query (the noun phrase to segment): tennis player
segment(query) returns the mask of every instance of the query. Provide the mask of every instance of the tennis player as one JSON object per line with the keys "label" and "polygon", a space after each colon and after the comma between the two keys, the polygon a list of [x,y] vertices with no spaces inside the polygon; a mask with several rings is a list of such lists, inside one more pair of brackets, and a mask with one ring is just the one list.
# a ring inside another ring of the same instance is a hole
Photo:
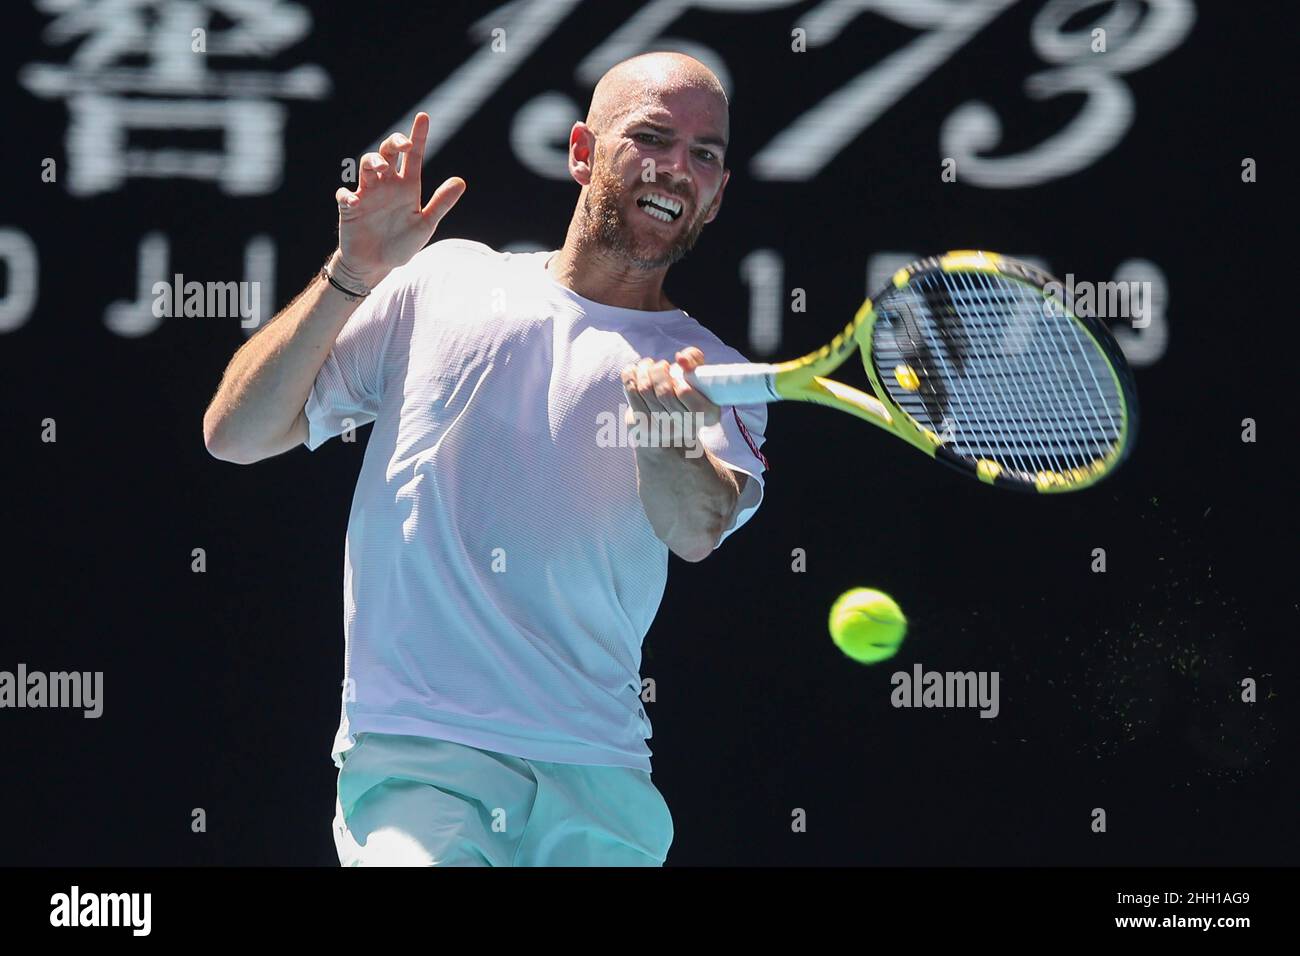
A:
{"label": "tennis player", "polygon": [[[662,865],[673,838],[672,815],[650,776],[650,723],[641,698],[641,646],[665,591],[669,551],[691,563],[704,559],[757,510],[763,495],[765,406],[719,408],[669,374],[669,360],[688,370],[704,362],[746,361],[667,298],[663,279],[719,212],[727,179],[728,102],[718,80],[702,63],[677,53],[653,53],[624,61],[599,80],[586,118],[569,133],[569,170],[582,189],[561,250],[506,254],[470,240],[428,240],[467,186],[453,176],[421,207],[421,168],[430,117],[419,113],[408,136],[395,133],[361,160],[357,190],[338,189],[339,244],[316,280],[236,353],[204,418],[205,445],[220,460],[250,463],[373,424],[352,503],[344,554],[345,675],[341,722],[332,753],[339,772],[334,831],[343,865]],[[700,640],[688,627],[672,627],[672,640]],[[513,197],[526,217],[528,196]]]}

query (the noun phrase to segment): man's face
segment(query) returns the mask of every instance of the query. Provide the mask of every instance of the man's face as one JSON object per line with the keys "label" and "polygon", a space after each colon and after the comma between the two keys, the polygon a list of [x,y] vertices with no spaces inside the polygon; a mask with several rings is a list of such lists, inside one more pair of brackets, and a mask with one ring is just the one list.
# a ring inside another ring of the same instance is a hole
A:
{"label": "man's face", "polygon": [[636,267],[647,270],[668,267],[682,258],[694,245],[705,224],[716,215],[729,174],[723,167],[728,128],[725,104],[705,90],[684,90],[651,97],[598,135],[585,204],[595,241]]}

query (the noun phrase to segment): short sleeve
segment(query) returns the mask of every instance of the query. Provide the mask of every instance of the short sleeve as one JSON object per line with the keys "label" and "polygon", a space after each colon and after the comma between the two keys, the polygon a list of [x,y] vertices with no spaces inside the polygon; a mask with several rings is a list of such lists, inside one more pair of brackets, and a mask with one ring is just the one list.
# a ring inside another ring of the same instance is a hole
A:
{"label": "short sleeve", "polygon": [[304,409],[308,422],[307,448],[313,451],[330,438],[339,435],[350,426],[356,428],[374,421],[381,405],[385,384],[386,359],[391,348],[401,343],[394,340],[405,335],[409,348],[410,318],[406,311],[410,308],[409,285],[412,271],[407,267],[394,270],[382,280],[349,318],[334,343],[315,380]]}
{"label": "short sleeve", "polygon": [[732,533],[746,523],[758,509],[764,496],[764,473],[768,467],[767,459],[760,450],[765,440],[767,405],[748,405],[744,406],[724,406],[719,423],[700,430],[700,439],[711,454],[730,468],[749,476],[731,525],[724,530],[715,549]]}

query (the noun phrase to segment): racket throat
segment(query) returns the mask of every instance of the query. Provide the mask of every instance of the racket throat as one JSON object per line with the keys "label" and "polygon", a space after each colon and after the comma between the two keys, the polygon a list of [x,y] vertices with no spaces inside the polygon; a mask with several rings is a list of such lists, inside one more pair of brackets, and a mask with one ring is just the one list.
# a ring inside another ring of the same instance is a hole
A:
{"label": "racket throat", "polygon": [[864,419],[886,429],[895,430],[893,417],[885,405],[877,398],[850,386],[830,379],[818,376],[813,378],[810,383],[801,390],[803,398],[821,402]]}

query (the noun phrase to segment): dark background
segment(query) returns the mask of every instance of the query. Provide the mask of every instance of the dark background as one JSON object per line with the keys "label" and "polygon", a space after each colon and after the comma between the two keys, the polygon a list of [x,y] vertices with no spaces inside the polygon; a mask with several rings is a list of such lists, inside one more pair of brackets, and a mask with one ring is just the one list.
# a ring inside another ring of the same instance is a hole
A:
{"label": "dark background", "polygon": [[[1267,19],[1278,4],[1197,3],[1191,35],[1146,66],[1117,77],[1134,100],[1132,125],[1083,170],[1010,190],[940,181],[940,124],[965,102],[987,102],[1004,122],[993,156],[1031,150],[1074,122],[1085,96],[1027,97],[1024,78],[1048,69],[1029,39],[1043,1],[1015,3],[926,74],[807,181],[762,178],[750,159],[803,112],[929,30],[877,12],[857,12],[833,41],[792,54],[789,34],[823,5],[811,3],[686,10],[628,54],[686,39],[721,56],[732,76],[732,176],[721,215],[669,279],[670,296],[753,359],[742,259],[763,248],[782,259],[780,359],[821,345],[860,304],[870,256],[975,247],[1041,257],[1052,272],[1104,282],[1126,258],[1153,261],[1167,280],[1167,347],[1157,361],[1135,362],[1142,415],[1138,449],[1120,474],[1086,493],[1041,499],[995,492],[934,464],[853,419],[809,407],[773,407],[764,451],[772,465],[761,511],[702,565],[672,561],[666,599],[645,643],[643,675],[654,678],[654,777],[676,818],[670,864],[1294,864],[1299,861],[1293,750],[1297,607],[1294,585],[1293,416],[1282,397],[1295,375],[1278,338],[1292,321],[1267,249],[1293,241],[1282,124],[1291,122],[1289,31]],[[264,195],[230,196],[213,180],[129,177],[116,189],[73,195],[67,101],[37,96],[18,79],[25,63],[66,63],[85,38],[55,39],[49,16],[15,3],[1,37],[7,201],[0,225],[26,233],[39,251],[39,299],[25,322],[0,335],[7,548],[0,669],[104,671],[105,712],[0,710],[0,864],[333,864],[334,738],[342,672],[342,541],[364,439],[242,467],[214,461],[203,448],[200,418],[227,361],[245,337],[235,318],[168,318],[146,336],[122,337],[104,325],[104,308],[135,293],[140,239],[156,230],[170,240],[169,269],[204,282],[243,279],[245,243],[260,234],[275,242],[275,309],[284,306],[332,249],[340,163],[409,121],[421,99],[484,49],[471,23],[512,23],[490,4],[311,5],[310,31],[268,57],[211,58],[211,69],[285,70],[314,62],[330,76],[329,95],[288,103],[282,184]],[[560,143],[591,93],[576,67],[623,25],[662,6],[587,0],[516,63],[426,165],[426,194],[447,175],[463,175],[470,188],[438,235],[558,247],[578,192],[575,183],[541,177],[520,162],[509,135],[520,107],[548,89],[580,104],[555,133]],[[910,615],[911,633],[895,660],[868,669],[843,658],[825,632],[832,599],[855,584],[888,590]],[[889,675],[919,662],[932,669],[1000,672],[1001,714],[891,708]],[[1071,30],[1128,8],[1149,25],[1153,5],[1077,2]],[[213,134],[169,129],[138,137],[146,147],[214,148]],[[827,516],[828,487],[861,491],[854,512]],[[1259,702],[1241,703],[1239,681],[1256,679]],[[1108,833],[1090,832],[1092,808],[1107,809]],[[1108,573],[1090,572],[1093,548],[1107,549]],[[1241,182],[1245,156],[1258,160],[1259,183]],[[808,312],[789,311],[793,287],[807,290]],[[59,182],[40,182],[43,158],[56,159]],[[194,807],[207,810],[208,832],[190,833]],[[1258,443],[1241,442],[1245,417],[1258,421]],[[792,549],[806,549],[808,572],[791,572]],[[807,833],[790,832],[795,807],[808,812]],[[207,549],[207,573],[189,570],[196,547]],[[57,443],[40,441],[45,418],[57,421]]]}

